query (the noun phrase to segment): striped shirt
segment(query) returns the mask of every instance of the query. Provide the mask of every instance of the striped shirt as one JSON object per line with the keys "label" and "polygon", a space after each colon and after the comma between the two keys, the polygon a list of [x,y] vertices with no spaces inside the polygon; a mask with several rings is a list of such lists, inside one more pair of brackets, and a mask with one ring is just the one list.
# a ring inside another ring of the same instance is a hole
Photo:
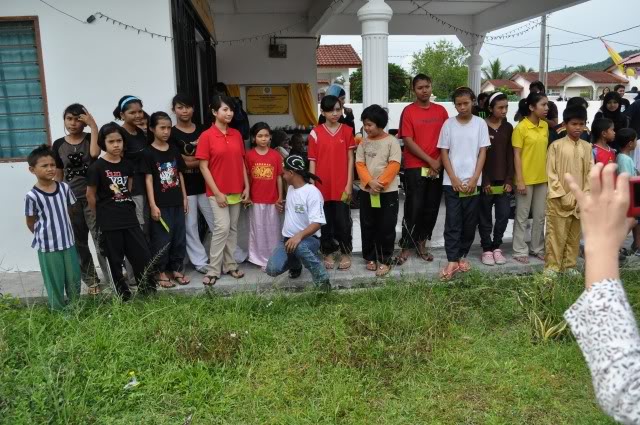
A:
{"label": "striped shirt", "polygon": [[68,184],[62,182],[57,184],[56,190],[52,193],[47,193],[34,186],[28,193],[25,198],[25,216],[31,217],[35,215],[36,219],[31,247],[43,252],[51,252],[64,250],[74,246],[74,236],[71,223],[68,212],[68,206],[75,203],[76,199]]}

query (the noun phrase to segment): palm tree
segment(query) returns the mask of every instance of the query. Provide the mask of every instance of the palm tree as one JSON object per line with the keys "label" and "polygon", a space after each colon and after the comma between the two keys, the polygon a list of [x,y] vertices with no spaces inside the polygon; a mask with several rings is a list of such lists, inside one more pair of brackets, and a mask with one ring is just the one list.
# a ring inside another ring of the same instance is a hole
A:
{"label": "palm tree", "polygon": [[530,67],[528,68],[524,65],[521,64],[517,66],[516,71],[516,72],[521,73],[535,72],[533,68]]}
{"label": "palm tree", "polygon": [[489,65],[482,69],[485,79],[489,80],[504,79],[508,79],[510,75],[510,71],[511,67],[506,67],[508,68],[503,69],[499,57],[493,61],[489,60]]}

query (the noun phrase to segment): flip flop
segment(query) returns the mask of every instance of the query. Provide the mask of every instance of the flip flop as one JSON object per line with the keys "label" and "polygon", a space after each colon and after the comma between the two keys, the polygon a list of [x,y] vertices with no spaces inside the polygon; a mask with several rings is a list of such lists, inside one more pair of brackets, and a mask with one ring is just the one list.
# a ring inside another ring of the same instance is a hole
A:
{"label": "flip flop", "polygon": [[179,272],[177,276],[175,271],[173,274],[173,275],[172,279],[180,285],[185,286],[183,285],[187,285],[190,283],[190,279],[187,278],[184,274],[180,273]]}
{"label": "flip flop", "polygon": [[440,272],[440,276],[441,280],[445,281],[449,281],[450,280],[459,272],[460,272],[460,268],[461,267],[457,266],[455,268],[449,271],[447,271],[447,267],[443,268]]}
{"label": "flip flop", "polygon": [[324,265],[327,270],[333,270],[335,266],[335,261],[332,255],[325,255],[324,258]]}
{"label": "flip flop", "polygon": [[471,270],[471,264],[465,259],[463,259],[459,261],[459,268],[461,272],[467,272]]}
{"label": "flip flop", "polygon": [[172,288],[176,286],[170,279],[163,279],[157,278],[156,281],[159,286],[166,289]]}
{"label": "flip flop", "polygon": [[238,269],[234,270],[231,270],[226,273],[236,279],[240,279],[244,277],[245,276],[244,272],[243,272]]}
{"label": "flip flop", "polygon": [[403,255],[402,251],[399,255],[394,258],[394,260],[393,260],[396,265],[400,266],[404,264],[408,261],[409,257],[409,253],[407,251],[406,255]]}
{"label": "flip flop", "polygon": [[349,270],[352,264],[350,256],[344,255],[340,257],[340,261],[338,266],[338,270],[344,271]]}
{"label": "flip flop", "polygon": [[375,261],[368,261],[366,265],[366,270],[371,271],[376,271],[377,269],[377,265]]}
{"label": "flip flop", "polygon": [[417,255],[423,260],[428,262],[432,262],[434,259],[433,255],[429,252],[423,253],[425,252],[417,252]]}
{"label": "flip flop", "polygon": [[525,256],[514,256],[513,259],[518,262],[522,264],[529,264],[529,258]]}
{"label": "flip flop", "polygon": [[219,277],[209,275],[205,275],[203,279],[203,285],[207,287],[211,287],[214,286],[219,278]]}

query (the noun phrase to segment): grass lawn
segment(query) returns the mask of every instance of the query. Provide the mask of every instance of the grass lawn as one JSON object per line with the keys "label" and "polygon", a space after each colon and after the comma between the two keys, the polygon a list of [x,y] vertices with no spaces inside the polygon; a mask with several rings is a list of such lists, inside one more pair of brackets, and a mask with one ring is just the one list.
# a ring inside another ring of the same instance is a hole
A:
{"label": "grass lawn", "polygon": [[[7,299],[0,300],[0,424],[471,424],[612,424],[596,405],[588,371],[580,351],[566,329],[546,341],[529,320],[534,312],[549,328],[560,321],[561,314],[578,296],[583,288],[580,279],[545,284],[540,277],[488,276],[473,274],[452,283],[432,285],[416,281],[389,282],[385,287],[373,290],[325,294],[309,293],[263,297],[246,295],[223,298],[212,296],[188,297],[163,295],[123,305],[111,300],[88,300],[66,314],[50,314],[43,305],[26,309]],[[628,273],[625,280],[630,300],[637,305],[640,277]],[[140,385],[125,389],[133,374]]]}

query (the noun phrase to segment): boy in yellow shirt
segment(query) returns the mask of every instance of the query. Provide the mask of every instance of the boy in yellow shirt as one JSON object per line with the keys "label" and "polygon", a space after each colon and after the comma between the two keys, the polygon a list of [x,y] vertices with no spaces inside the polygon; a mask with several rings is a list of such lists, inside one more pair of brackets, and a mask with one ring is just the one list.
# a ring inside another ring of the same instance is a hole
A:
{"label": "boy in yellow shirt", "polygon": [[549,148],[547,159],[548,191],[546,215],[547,227],[545,241],[545,274],[553,275],[559,272],[566,272],[570,274],[580,275],[576,268],[579,251],[580,235],[580,223],[577,202],[565,178],[565,174],[570,174],[583,192],[589,192],[589,182],[588,178],[593,162],[593,158],[590,144],[580,138],[588,117],[586,109],[580,106],[566,108],[563,114],[563,119],[567,129],[567,136],[553,143]]}

